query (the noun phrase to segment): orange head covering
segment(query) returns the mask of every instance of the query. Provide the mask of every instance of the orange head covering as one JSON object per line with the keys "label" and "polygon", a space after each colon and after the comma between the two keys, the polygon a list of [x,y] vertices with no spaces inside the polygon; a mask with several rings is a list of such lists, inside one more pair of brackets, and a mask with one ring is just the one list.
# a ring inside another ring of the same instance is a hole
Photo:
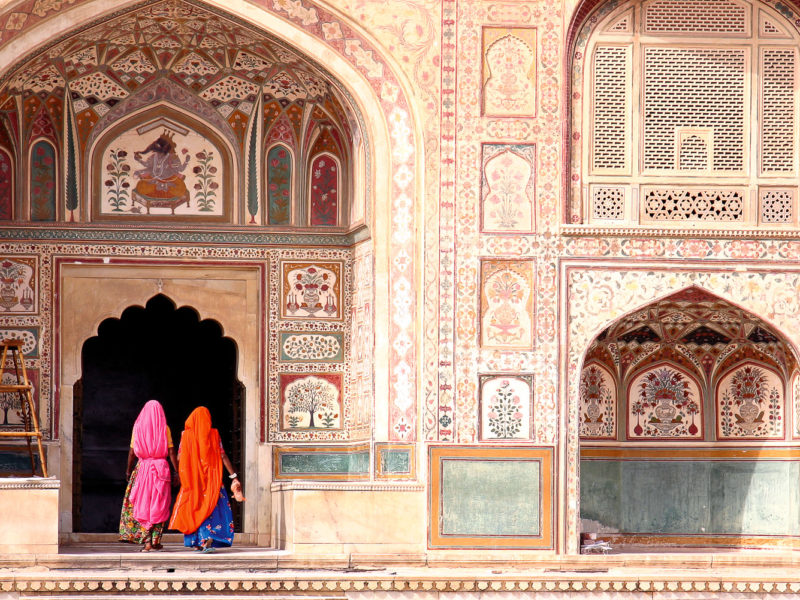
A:
{"label": "orange head covering", "polygon": [[219,432],[211,426],[211,417],[207,408],[202,406],[195,409],[187,419],[180,443],[179,470],[181,488],[177,497],[170,522],[169,528],[179,530],[186,534],[194,533],[206,518],[212,513],[218,500],[222,481],[222,465]]}

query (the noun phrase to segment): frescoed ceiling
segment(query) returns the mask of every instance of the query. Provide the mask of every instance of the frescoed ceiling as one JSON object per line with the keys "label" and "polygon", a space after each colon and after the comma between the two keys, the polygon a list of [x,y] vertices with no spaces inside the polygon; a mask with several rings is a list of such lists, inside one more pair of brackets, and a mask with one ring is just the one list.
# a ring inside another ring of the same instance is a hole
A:
{"label": "frescoed ceiling", "polygon": [[590,348],[587,359],[597,359],[604,363],[623,381],[626,377],[646,364],[666,359],[683,365],[709,382],[714,376],[733,364],[746,358],[760,361],[775,367],[787,377],[799,366],[790,347],[783,338],[776,334],[771,326],[756,316],[716,296],[698,288],[686,288],[621,319],[600,334]]}
{"label": "frescoed ceiling", "polygon": [[241,142],[257,107],[262,100],[265,136],[275,124],[290,128],[291,137],[298,145],[317,125],[332,133],[337,144],[351,138],[350,117],[325,74],[295,52],[263,34],[192,3],[179,0],[169,0],[144,6],[112,18],[60,41],[7,74],[0,84],[0,107],[20,112],[23,135],[31,131],[34,123],[43,113],[55,124],[63,123],[64,99],[67,93],[75,113],[79,139],[85,143],[91,130],[104,115],[139,92],[165,80],[189,92],[218,113],[228,124]]}

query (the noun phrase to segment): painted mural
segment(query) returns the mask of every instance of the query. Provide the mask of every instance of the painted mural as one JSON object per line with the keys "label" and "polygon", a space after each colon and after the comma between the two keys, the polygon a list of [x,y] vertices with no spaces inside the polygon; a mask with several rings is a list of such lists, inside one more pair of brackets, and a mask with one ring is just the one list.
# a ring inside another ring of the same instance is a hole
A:
{"label": "painted mural", "polygon": [[324,373],[306,374],[280,373],[281,404],[281,428],[286,430],[307,429],[305,430],[321,429],[330,430],[341,429],[343,420],[342,377],[341,373]]}
{"label": "painted mural", "polygon": [[534,263],[530,261],[484,260],[481,264],[481,345],[485,348],[528,349],[532,347],[534,336],[533,316],[534,298]]}
{"label": "painted mural", "polygon": [[341,279],[342,267],[341,263],[298,263],[284,262],[282,266],[282,294],[281,313],[284,318],[291,319],[311,318],[340,320],[342,316],[342,284]]}
{"label": "painted mural", "polygon": [[16,314],[35,314],[38,310],[38,300],[36,282],[38,261],[36,257],[10,256],[0,256],[0,313],[9,315]]}
{"label": "painted mural", "polygon": [[522,439],[530,440],[533,432],[533,379],[531,375],[480,375],[480,404],[481,440],[510,441]]}
{"label": "painted mural", "polygon": [[770,369],[756,363],[747,363],[737,367],[722,377],[719,383],[716,399],[717,421],[717,434],[719,439],[772,438],[782,439],[784,435],[784,393],[785,385],[779,375]]}
{"label": "painted mural", "polygon": [[681,371],[665,363],[653,367],[636,376],[630,385],[628,397],[628,439],[702,439],[704,434],[703,429],[703,413],[702,396],[698,383]]}
{"label": "painted mural", "polygon": [[532,28],[503,28],[487,27],[483,29],[484,61],[483,67],[484,87],[483,98],[485,114],[491,116],[534,116],[536,111],[536,30]]}
{"label": "painted mural", "polygon": [[483,233],[511,233],[526,234],[535,232],[535,212],[534,201],[535,179],[535,145],[483,144],[482,149],[482,162],[481,201],[482,229]]}
{"label": "painted mural", "polygon": [[580,437],[587,439],[616,439],[617,387],[613,376],[609,370],[597,363],[593,363],[584,367],[581,374],[580,387]]}
{"label": "painted mural", "polygon": [[224,217],[230,212],[230,196],[226,170],[223,166],[222,151],[209,140],[209,136],[162,118],[157,118],[147,123],[131,128],[109,141],[102,155],[98,186],[99,202],[97,218],[151,215],[166,217]]}

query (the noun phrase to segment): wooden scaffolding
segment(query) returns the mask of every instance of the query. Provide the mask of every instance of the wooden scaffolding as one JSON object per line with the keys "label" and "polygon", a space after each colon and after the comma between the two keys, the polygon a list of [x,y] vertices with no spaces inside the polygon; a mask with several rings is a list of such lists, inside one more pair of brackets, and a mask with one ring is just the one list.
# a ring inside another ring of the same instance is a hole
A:
{"label": "wooden scaffolding", "polygon": [[[32,393],[32,386],[28,378],[22,350],[23,342],[19,340],[0,341],[2,352],[0,359],[0,393],[18,395],[20,411],[23,421],[23,431],[0,431],[0,438],[22,438],[26,439],[31,462],[32,475],[36,475],[36,464],[31,441],[35,437],[40,460],[42,475],[47,478],[46,458],[43,448],[41,432],[39,426],[38,416]],[[8,366],[13,367],[14,383],[3,383],[3,375]]]}

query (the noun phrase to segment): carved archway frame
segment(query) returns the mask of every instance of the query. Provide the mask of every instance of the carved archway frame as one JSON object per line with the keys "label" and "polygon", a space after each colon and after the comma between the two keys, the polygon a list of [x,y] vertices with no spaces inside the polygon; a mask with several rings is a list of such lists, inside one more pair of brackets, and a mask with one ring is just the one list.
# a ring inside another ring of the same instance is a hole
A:
{"label": "carved archway frame", "polygon": [[[319,63],[346,88],[364,117],[371,146],[370,172],[366,173],[371,195],[367,202],[373,209],[369,214],[369,243],[373,244],[375,305],[374,312],[374,397],[388,399],[374,406],[374,439],[379,440],[414,441],[418,438],[420,397],[419,374],[421,367],[421,329],[418,318],[422,289],[422,167],[424,163],[421,139],[420,119],[409,91],[412,87],[400,70],[358,26],[339,13],[307,0],[288,3],[270,2],[266,0],[207,0],[201,4],[247,22],[292,46]],[[0,22],[7,24],[0,36],[0,65],[9,66],[68,32],[141,3],[133,0],[110,3],[106,0],[75,0],[67,6],[56,3],[39,7],[10,6],[0,12]]]}

